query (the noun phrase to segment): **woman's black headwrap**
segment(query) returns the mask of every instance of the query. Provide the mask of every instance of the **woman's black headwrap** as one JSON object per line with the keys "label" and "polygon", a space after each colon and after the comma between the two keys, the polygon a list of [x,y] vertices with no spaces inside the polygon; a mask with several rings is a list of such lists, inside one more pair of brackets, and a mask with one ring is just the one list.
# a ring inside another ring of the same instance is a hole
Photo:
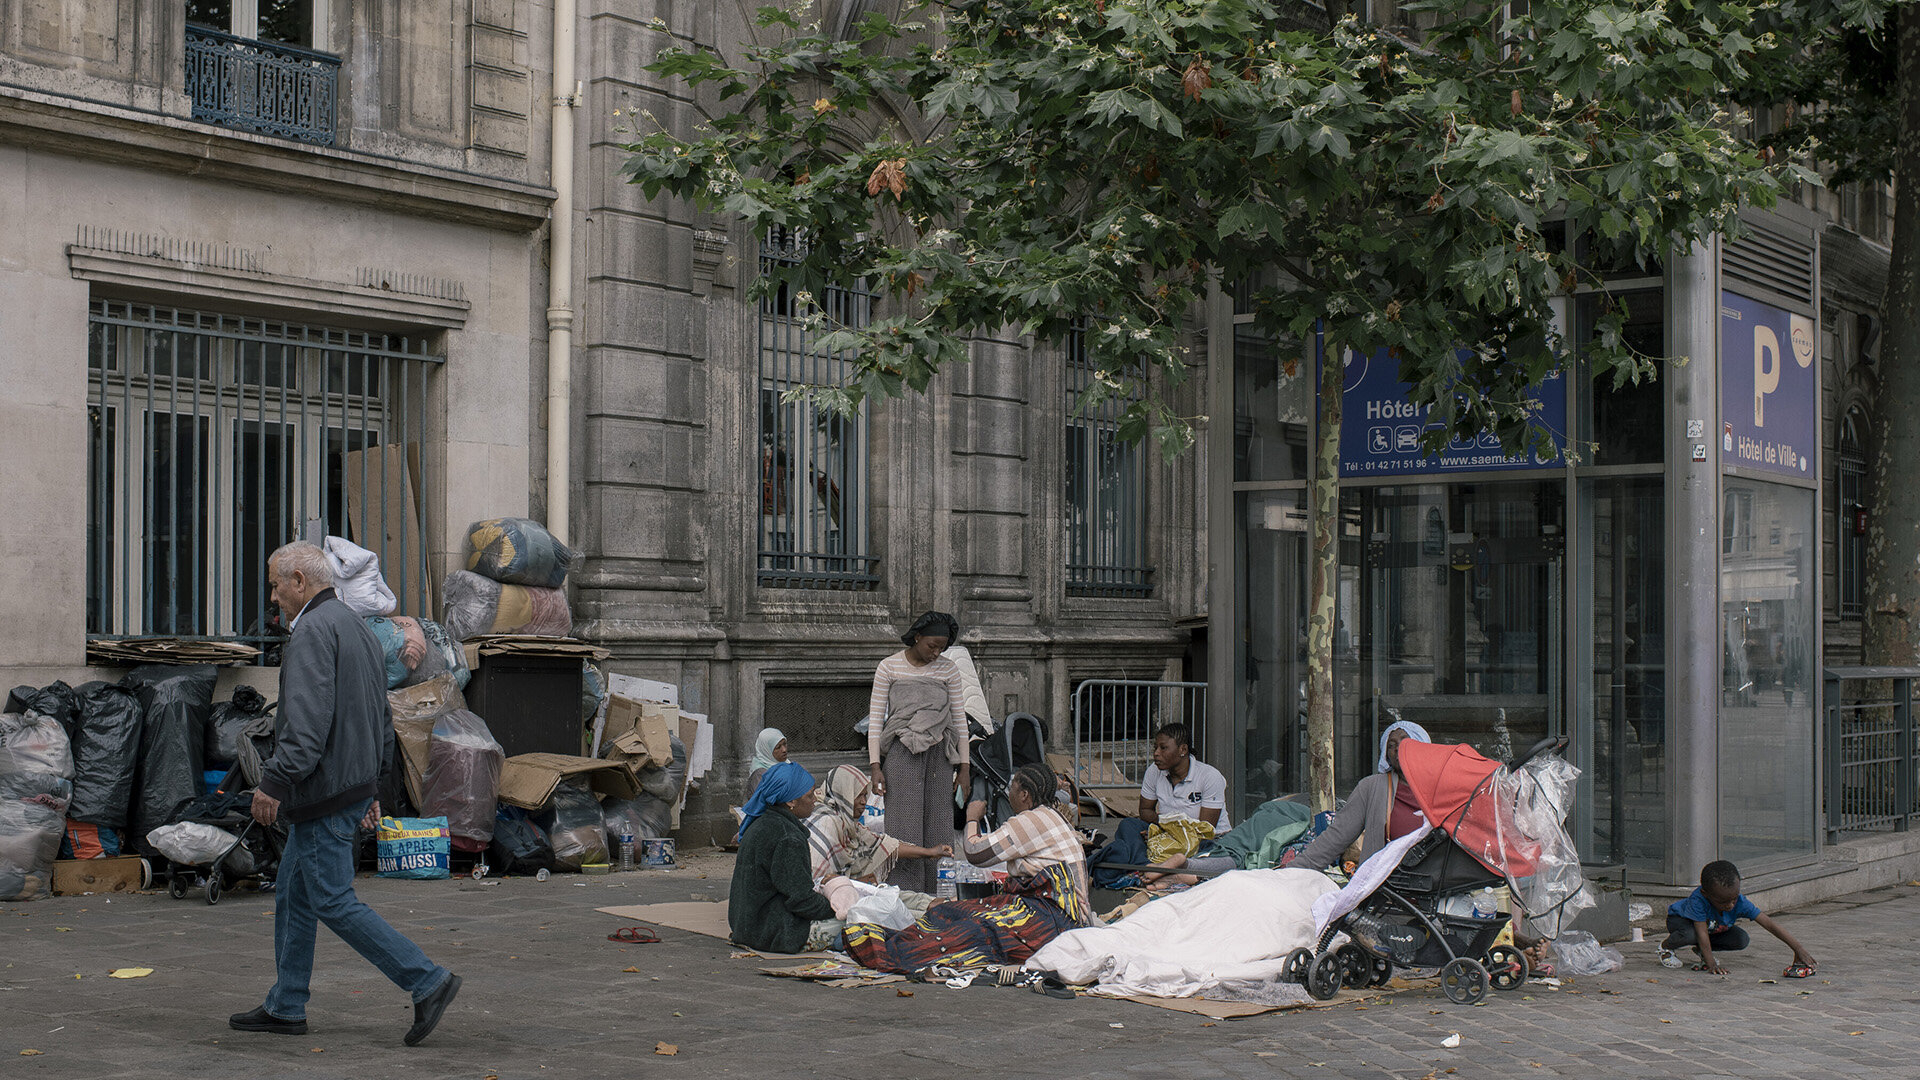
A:
{"label": "woman's black headwrap", "polygon": [[901,637],[902,642],[911,646],[918,636],[946,636],[950,645],[957,643],[961,627],[952,615],[942,612],[929,610],[921,614],[912,625]]}

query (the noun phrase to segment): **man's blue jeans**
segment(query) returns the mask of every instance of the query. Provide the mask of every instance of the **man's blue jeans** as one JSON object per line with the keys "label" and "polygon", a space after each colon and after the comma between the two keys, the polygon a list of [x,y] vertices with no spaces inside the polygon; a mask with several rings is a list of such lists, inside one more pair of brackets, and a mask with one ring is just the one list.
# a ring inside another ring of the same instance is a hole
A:
{"label": "man's blue jeans", "polygon": [[429,960],[422,950],[357,898],[353,889],[356,831],[372,800],[364,801],[349,809],[309,821],[289,824],[289,835],[276,880],[275,951],[278,980],[263,1002],[267,1013],[286,1020],[305,1019],[318,923],[323,923],[398,986],[408,991],[416,1003],[438,990],[450,973]]}

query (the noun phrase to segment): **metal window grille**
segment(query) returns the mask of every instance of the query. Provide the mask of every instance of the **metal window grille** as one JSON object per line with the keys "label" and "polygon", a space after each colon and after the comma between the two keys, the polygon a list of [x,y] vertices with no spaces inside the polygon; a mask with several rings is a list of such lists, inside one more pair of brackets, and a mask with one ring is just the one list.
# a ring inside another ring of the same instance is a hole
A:
{"label": "metal window grille", "polygon": [[1152,594],[1152,568],[1147,565],[1144,455],[1142,445],[1124,442],[1118,437],[1119,419],[1128,401],[1111,397],[1096,405],[1087,405],[1082,397],[1095,375],[1085,343],[1084,324],[1069,337],[1067,353],[1066,406],[1069,419],[1066,428],[1066,590],[1069,595],[1100,597],[1144,597]]}
{"label": "metal window grille", "polygon": [[1838,489],[1839,519],[1837,532],[1838,564],[1838,616],[1846,620],[1861,620],[1864,614],[1864,586],[1866,551],[1866,537],[1857,529],[1856,516],[1864,513],[1867,481],[1867,459],[1862,430],[1866,421],[1860,409],[1850,409],[1844,418],[1839,448]]}
{"label": "metal window grille", "polygon": [[[869,548],[868,460],[869,450],[868,411],[864,402],[852,416],[843,416],[805,397],[788,398],[789,390],[841,384],[848,373],[846,358],[820,351],[814,343],[819,326],[865,327],[870,319],[875,295],[856,285],[826,288],[819,297],[809,297],[782,283],[761,299],[759,318],[759,427],[762,481],[759,495],[758,582],[773,587],[864,590],[876,587],[878,561]],[[805,238],[778,228],[765,236],[760,256],[763,275],[798,261],[805,253]]]}
{"label": "metal window grille", "polygon": [[429,372],[443,360],[417,339],[109,300],[94,300],[89,311],[89,454],[86,625],[89,638],[161,636],[269,643],[267,558],[280,545],[298,537],[309,520],[376,552],[403,610],[430,610],[424,494],[433,482],[423,453]]}
{"label": "metal window grille", "polygon": [[192,116],[196,120],[324,146],[334,144],[339,57],[289,45],[243,38],[204,26],[188,25],[186,32],[186,91],[192,102]]}

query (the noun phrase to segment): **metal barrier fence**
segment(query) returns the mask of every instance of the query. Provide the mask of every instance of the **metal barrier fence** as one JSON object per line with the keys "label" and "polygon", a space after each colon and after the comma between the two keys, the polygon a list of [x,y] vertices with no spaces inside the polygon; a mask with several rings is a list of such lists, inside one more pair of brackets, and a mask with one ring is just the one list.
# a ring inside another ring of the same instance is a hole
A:
{"label": "metal barrier fence", "polygon": [[1824,727],[1826,827],[1830,841],[1845,832],[1908,829],[1916,815],[1916,746],[1913,711],[1914,680],[1920,677],[1920,668],[1853,667],[1826,669]]}
{"label": "metal barrier fence", "polygon": [[1137,790],[1150,763],[1150,743],[1155,729],[1175,721],[1189,727],[1193,755],[1207,761],[1210,752],[1205,727],[1206,683],[1135,680],[1085,680],[1076,687],[1072,700],[1071,721],[1075,776],[1084,788],[1118,789],[1129,785]]}

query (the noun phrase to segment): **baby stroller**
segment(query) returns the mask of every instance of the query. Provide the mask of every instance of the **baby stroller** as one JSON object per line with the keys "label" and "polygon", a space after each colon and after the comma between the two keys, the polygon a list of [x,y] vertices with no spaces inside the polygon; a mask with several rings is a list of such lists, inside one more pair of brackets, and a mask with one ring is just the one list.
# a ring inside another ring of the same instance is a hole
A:
{"label": "baby stroller", "polygon": [[[1469,896],[1533,874],[1543,848],[1513,825],[1494,780],[1501,766],[1463,745],[1435,745],[1409,740],[1399,746],[1399,768],[1432,829],[1396,842],[1367,860],[1330,908],[1314,950],[1298,949],[1288,956],[1286,975],[1319,1000],[1331,999],[1341,988],[1385,984],[1396,966],[1438,968],[1446,997],[1457,1004],[1478,1003],[1493,989],[1509,991],[1525,986],[1530,970],[1525,954],[1513,946],[1493,944],[1511,919],[1507,913],[1473,910]],[[1539,754],[1557,752],[1567,740],[1548,738],[1513,764],[1516,769]],[[1334,949],[1333,940],[1343,932],[1350,940]]]}
{"label": "baby stroller", "polygon": [[262,827],[251,816],[252,791],[228,793],[236,777],[237,767],[215,791],[184,803],[174,816],[174,822],[150,834],[155,846],[168,860],[167,880],[169,895],[181,900],[199,883],[209,906],[217,904],[222,894],[244,879],[263,883],[272,882],[285,842],[284,826]]}
{"label": "baby stroller", "polygon": [[1021,712],[1008,716],[999,731],[989,734],[977,719],[969,719],[970,747],[973,781],[969,799],[982,799],[988,804],[983,829],[995,829],[1014,814],[1008,798],[1008,787],[1015,772],[1027,764],[1047,764],[1047,730],[1045,722],[1032,714]]}

